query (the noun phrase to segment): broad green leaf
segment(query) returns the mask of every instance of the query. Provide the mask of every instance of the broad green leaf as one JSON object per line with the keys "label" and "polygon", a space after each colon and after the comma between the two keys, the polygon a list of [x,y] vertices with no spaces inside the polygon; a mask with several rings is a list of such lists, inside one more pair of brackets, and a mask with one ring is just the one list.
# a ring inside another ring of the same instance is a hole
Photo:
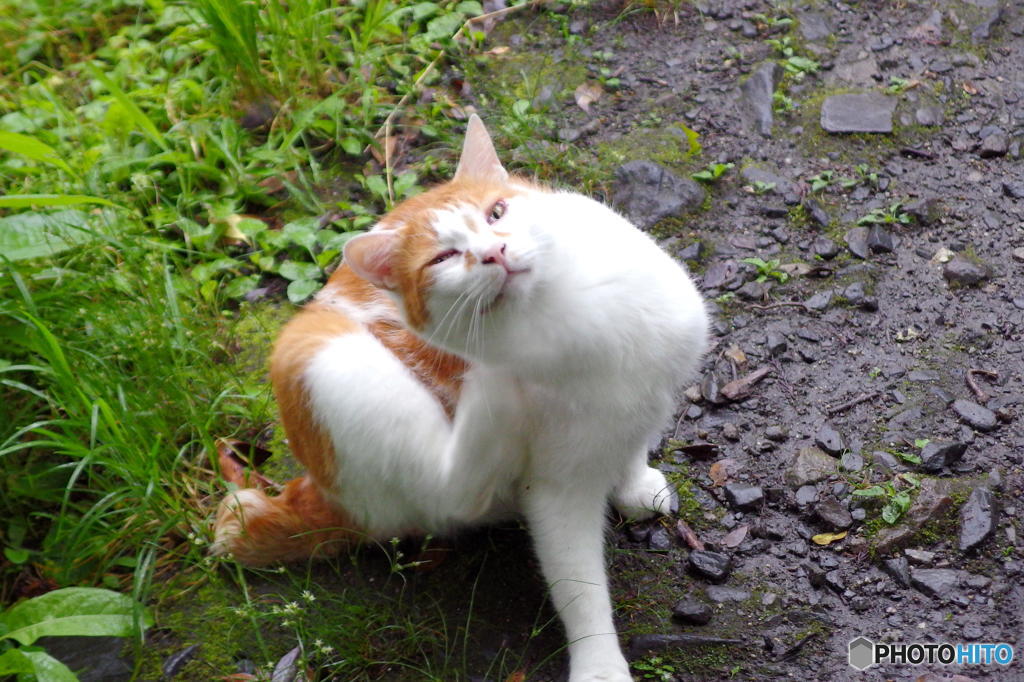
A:
{"label": "broad green leaf", "polygon": [[0,621],[7,630],[0,638],[10,638],[26,646],[45,636],[112,636],[127,637],[135,634],[136,614],[140,610],[143,628],[151,623],[151,618],[130,596],[104,589],[83,587],[71,587],[57,590],[18,603],[0,615]]}
{"label": "broad green leaf", "polygon": [[851,493],[855,496],[866,497],[880,497],[885,495],[885,492],[883,488],[879,486],[874,486],[864,489],[855,490]]}
{"label": "broad green leaf", "polygon": [[890,525],[894,525],[899,519],[902,514],[902,512],[898,505],[891,502],[885,505],[882,510],[881,515],[884,521]]}
{"label": "broad green leaf", "polygon": [[310,216],[290,222],[281,229],[281,235],[290,242],[310,250],[316,242],[316,233],[319,228],[319,218]]}
{"label": "broad green leaf", "polygon": [[41,650],[11,649],[0,655],[0,676],[23,673],[33,674],[38,681],[45,682],[78,682],[78,677],[63,663]]}
{"label": "broad green leaf", "polygon": [[86,204],[99,204],[117,208],[118,205],[108,200],[94,196],[82,195],[36,194],[24,194],[22,195],[8,195],[0,196],[0,208],[20,208],[34,206],[62,206]]}
{"label": "broad green leaf", "polygon": [[279,268],[279,274],[284,278],[295,281],[304,280],[317,280],[321,275],[321,271],[319,267],[312,263],[304,262],[288,261],[281,264]]}
{"label": "broad green leaf", "polygon": [[293,281],[288,285],[287,292],[288,297],[291,302],[297,304],[304,301],[314,292],[319,288],[320,284],[315,280],[301,279]]}
{"label": "broad green leaf", "polygon": [[4,549],[4,556],[12,563],[16,565],[24,564],[28,559],[30,555],[29,551],[21,548],[8,547]]}
{"label": "broad green leaf", "polygon": [[12,132],[0,131],[0,148],[17,153],[33,160],[40,161],[59,168],[74,176],[74,172],[53,148],[33,137]]}
{"label": "broad green leaf", "polygon": [[51,213],[25,212],[0,218],[0,257],[13,261],[24,260],[51,256],[71,248],[76,245],[93,239],[96,235],[89,225],[89,216],[80,210],[68,209]]}
{"label": "broad green leaf", "polygon": [[261,277],[255,275],[232,278],[226,285],[223,290],[224,295],[233,298],[241,298],[258,286]]}

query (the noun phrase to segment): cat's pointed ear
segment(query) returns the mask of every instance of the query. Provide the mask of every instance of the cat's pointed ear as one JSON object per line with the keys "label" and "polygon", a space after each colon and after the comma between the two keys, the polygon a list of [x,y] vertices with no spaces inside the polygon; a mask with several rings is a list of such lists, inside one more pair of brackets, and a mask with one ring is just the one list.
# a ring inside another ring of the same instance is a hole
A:
{"label": "cat's pointed ear", "polygon": [[508,179],[508,173],[501,165],[492,141],[482,121],[478,115],[472,114],[469,119],[464,144],[454,179],[503,183]]}
{"label": "cat's pointed ear", "polygon": [[360,276],[376,286],[390,290],[394,290],[397,284],[395,279],[392,265],[395,251],[398,243],[398,233],[393,230],[374,230],[353,238],[344,245],[343,260]]}

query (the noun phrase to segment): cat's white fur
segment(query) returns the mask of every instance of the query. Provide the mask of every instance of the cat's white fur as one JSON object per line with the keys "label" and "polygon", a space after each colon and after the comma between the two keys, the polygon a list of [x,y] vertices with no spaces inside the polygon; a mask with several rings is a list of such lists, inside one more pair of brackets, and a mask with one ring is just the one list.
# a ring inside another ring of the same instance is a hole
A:
{"label": "cat's white fur", "polygon": [[[571,682],[632,679],[614,629],[603,554],[606,506],[609,500],[633,519],[669,510],[673,494],[663,475],[646,464],[647,447],[671,418],[680,386],[693,375],[706,345],[707,316],[700,296],[685,271],[644,234],[610,209],[581,195],[516,185],[504,215],[492,226],[470,202],[436,211],[431,219],[441,248],[474,254],[479,262],[504,243],[507,268],[495,264],[467,267],[455,257],[435,265],[424,338],[471,361],[452,423],[426,387],[368,332],[341,336],[322,348],[303,376],[317,421],[328,429],[339,458],[337,487],[346,510],[371,536],[442,530],[519,512],[527,521],[554,604],[568,632]],[[488,138],[473,134],[474,119],[458,173],[504,177]]]}

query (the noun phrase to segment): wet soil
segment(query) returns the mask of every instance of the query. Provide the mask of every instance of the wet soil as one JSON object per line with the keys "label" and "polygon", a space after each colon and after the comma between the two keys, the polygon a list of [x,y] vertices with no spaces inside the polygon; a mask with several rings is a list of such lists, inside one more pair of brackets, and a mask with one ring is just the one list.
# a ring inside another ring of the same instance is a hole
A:
{"label": "wet soil", "polygon": [[[495,28],[486,45],[509,47],[467,70],[476,108],[490,121],[511,119],[514,99],[532,99],[534,140],[512,151],[514,167],[609,198],[617,189],[615,169],[629,161],[651,161],[684,178],[715,163],[734,165],[705,189],[705,198],[648,227],[667,250],[688,262],[715,313],[714,347],[654,458],[680,484],[680,516],[631,526],[612,520],[609,538],[610,572],[620,631],[638,679],[932,680],[960,674],[973,679],[1024,680],[1024,550],[1021,545],[1024,477],[1024,164],[1019,156],[1024,118],[1024,2],[773,3],[719,0],[624,13],[621,3],[592,5],[559,15],[522,12]],[[394,571],[381,554],[313,566],[305,581],[371,608],[385,598],[396,617],[413,620],[435,612],[426,658],[466,679],[564,679],[563,633],[548,606],[524,530],[512,525],[455,538],[445,561],[433,571]],[[848,644],[860,635],[877,642],[1008,642],[1019,654],[1011,666],[880,665],[859,673],[847,663]],[[891,133],[830,133],[822,129],[821,108],[844,104],[833,95],[876,94],[852,120],[890,116]],[[690,567],[695,541],[679,529],[681,518],[709,550],[728,556],[732,570],[716,583]],[[746,83],[767,62],[785,63],[793,55],[819,63],[817,73],[770,73],[767,108]],[[373,679],[424,679],[426,672],[397,665],[374,668]],[[711,616],[706,624],[680,623],[671,613],[680,601]],[[601,84],[602,95],[584,111],[572,95],[583,82]],[[737,394],[725,385],[763,367],[768,374]],[[257,591],[285,590],[270,576],[254,577]],[[958,444],[949,457],[932,452],[941,443]]]}

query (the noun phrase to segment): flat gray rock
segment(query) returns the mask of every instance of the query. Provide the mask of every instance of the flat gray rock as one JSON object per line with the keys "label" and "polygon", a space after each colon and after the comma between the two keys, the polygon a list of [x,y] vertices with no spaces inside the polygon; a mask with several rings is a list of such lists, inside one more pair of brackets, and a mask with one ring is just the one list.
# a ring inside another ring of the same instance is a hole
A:
{"label": "flat gray rock", "polygon": [[740,107],[744,116],[753,129],[764,137],[771,137],[774,119],[773,103],[773,94],[782,72],[781,66],[774,61],[767,61],[760,64],[740,86]]}
{"label": "flat gray rock", "polygon": [[823,130],[832,133],[891,133],[893,129],[893,115],[897,102],[895,98],[879,93],[836,94],[826,98],[822,105],[820,121]]}
{"label": "flat gray rock", "polygon": [[695,181],[680,177],[658,164],[650,161],[639,160],[626,163],[615,171],[616,182],[611,201],[630,220],[642,230],[648,230],[661,220],[668,217],[681,215],[687,210],[700,206],[704,199],[704,191]]}
{"label": "flat gray rock", "polygon": [[961,509],[960,516],[961,525],[959,536],[959,547],[961,551],[972,551],[995,533],[998,517],[998,508],[995,496],[988,488],[980,487],[974,489],[967,501]]}

